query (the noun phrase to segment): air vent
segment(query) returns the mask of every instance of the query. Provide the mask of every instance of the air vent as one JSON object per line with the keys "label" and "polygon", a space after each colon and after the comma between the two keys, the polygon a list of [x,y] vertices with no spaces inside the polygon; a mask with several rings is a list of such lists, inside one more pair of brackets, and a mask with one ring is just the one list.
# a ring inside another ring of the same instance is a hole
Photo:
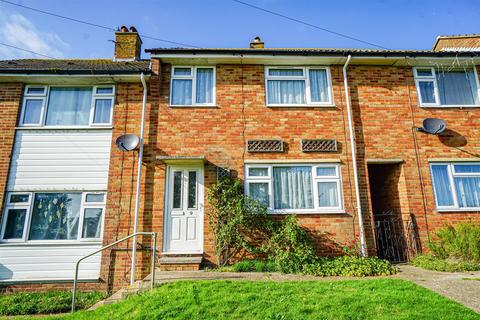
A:
{"label": "air vent", "polygon": [[308,140],[302,140],[302,144],[301,147],[303,152],[336,152],[337,150],[337,142],[336,140],[332,140],[316,139],[310,140],[306,139]]}
{"label": "air vent", "polygon": [[247,151],[253,153],[260,153],[279,152],[283,152],[284,150],[283,140],[248,140],[247,145]]}

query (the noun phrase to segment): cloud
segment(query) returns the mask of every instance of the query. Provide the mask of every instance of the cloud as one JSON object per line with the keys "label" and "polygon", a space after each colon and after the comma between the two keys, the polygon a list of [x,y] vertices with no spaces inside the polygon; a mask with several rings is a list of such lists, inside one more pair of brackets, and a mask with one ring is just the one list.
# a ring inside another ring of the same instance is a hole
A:
{"label": "cloud", "polygon": [[[0,15],[0,38],[2,42],[12,46],[18,47],[56,58],[60,58],[64,57],[63,51],[70,46],[65,42],[56,34],[39,30],[31,21],[21,14],[15,13],[6,14]],[[37,58],[43,57],[26,52],[0,45],[0,59]]]}

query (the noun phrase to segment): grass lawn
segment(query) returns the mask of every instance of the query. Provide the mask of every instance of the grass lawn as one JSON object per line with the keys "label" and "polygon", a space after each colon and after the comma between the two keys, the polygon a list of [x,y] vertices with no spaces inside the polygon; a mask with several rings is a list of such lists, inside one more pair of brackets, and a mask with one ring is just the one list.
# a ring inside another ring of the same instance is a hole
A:
{"label": "grass lawn", "polygon": [[287,282],[221,281],[184,281],[162,285],[153,291],[131,297],[121,303],[104,306],[92,312],[80,311],[72,315],[55,317],[57,319],[182,319],[188,320],[195,319],[263,319],[279,320],[296,319],[446,319],[480,319],[480,315],[455,302],[407,281],[396,279],[371,279],[365,280]]}

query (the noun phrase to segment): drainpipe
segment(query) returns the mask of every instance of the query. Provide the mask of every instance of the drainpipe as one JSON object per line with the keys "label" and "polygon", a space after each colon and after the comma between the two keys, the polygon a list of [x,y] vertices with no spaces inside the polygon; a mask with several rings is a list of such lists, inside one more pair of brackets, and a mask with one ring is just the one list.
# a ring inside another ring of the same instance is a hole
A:
{"label": "drainpipe", "polygon": [[355,189],[356,201],[357,206],[358,220],[360,232],[360,240],[361,250],[362,256],[366,257],[366,252],[365,237],[361,204],[358,178],[358,174],[356,154],[356,150],[354,134],[353,119],[350,100],[347,76],[347,68],[351,60],[351,55],[348,55],[347,59],[343,67],[344,86],[346,103],[348,116],[348,120],[350,140],[353,168]]}
{"label": "drainpipe", "polygon": [[[138,233],[138,219],[140,200],[140,188],[143,156],[144,138],[145,117],[146,111],[147,89],[144,73],[141,73],[140,78],[141,82],[143,86],[143,94],[142,111],[139,147],[137,169],[136,192],[135,204],[134,221],[133,233]],[[132,251],[131,272],[130,285],[133,286],[135,279],[136,255],[137,236],[134,236],[133,239]]]}

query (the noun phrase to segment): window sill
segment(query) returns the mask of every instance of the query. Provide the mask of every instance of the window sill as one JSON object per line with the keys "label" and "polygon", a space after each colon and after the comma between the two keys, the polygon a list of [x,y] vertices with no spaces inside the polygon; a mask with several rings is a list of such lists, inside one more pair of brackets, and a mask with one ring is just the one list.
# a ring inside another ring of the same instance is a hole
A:
{"label": "window sill", "polygon": [[14,128],[17,130],[112,130],[113,126],[109,125],[107,126],[18,126]]}
{"label": "window sill", "polygon": [[439,109],[446,108],[450,109],[455,108],[463,109],[464,108],[480,108],[480,105],[420,105],[421,108],[437,108]]}
{"label": "window sill", "polygon": [[467,212],[476,213],[480,213],[480,207],[475,207],[477,208],[446,208],[436,209],[436,212],[441,213],[454,213]]}
{"label": "window sill", "polygon": [[284,108],[335,108],[338,107],[334,104],[324,104],[320,105],[316,104],[267,104],[266,107],[271,108],[277,108],[275,107]]}
{"label": "window sill", "polygon": [[332,209],[334,210],[309,210],[299,211],[291,210],[293,211],[275,210],[270,210],[269,209],[268,214],[275,215],[288,215],[292,214],[299,215],[325,215],[340,214],[344,214],[348,213],[344,210],[338,210]]}
{"label": "window sill", "polygon": [[219,107],[215,104],[213,105],[167,105],[171,108],[217,108]]}
{"label": "window sill", "polygon": [[0,246],[58,246],[73,246],[102,245],[102,240],[88,240],[84,241],[32,241],[26,242],[18,241],[20,242],[10,241],[0,241]]}

